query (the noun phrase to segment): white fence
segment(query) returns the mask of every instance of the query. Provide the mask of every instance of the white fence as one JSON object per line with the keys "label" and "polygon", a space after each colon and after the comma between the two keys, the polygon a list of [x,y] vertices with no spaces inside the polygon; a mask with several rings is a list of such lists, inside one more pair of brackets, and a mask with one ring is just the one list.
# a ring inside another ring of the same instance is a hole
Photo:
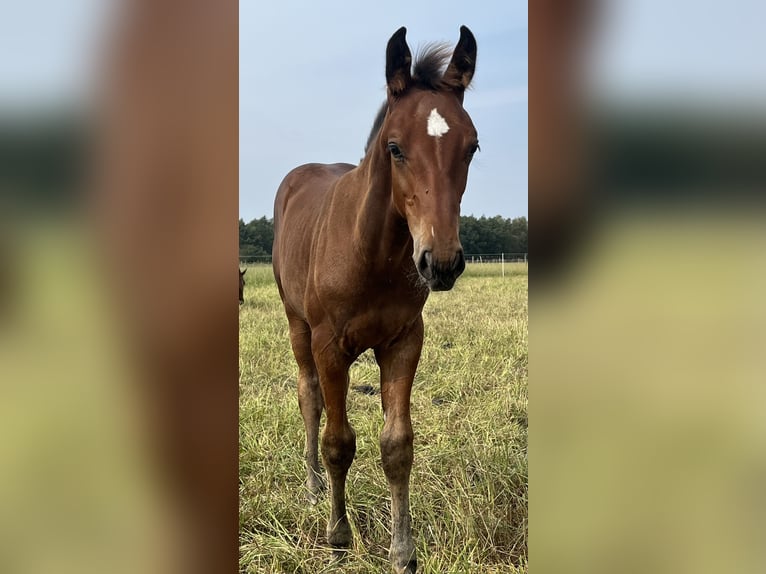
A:
{"label": "white fence", "polygon": [[466,254],[465,257],[466,263],[500,263],[521,262],[528,263],[528,253],[500,253],[496,254]]}
{"label": "white fence", "polygon": [[272,255],[250,256],[244,256],[240,255],[239,258],[240,265],[249,264],[256,264],[260,263],[267,264],[271,264],[272,260]]}
{"label": "white fence", "polygon": [[[465,259],[467,264],[496,263],[504,263],[519,262],[528,263],[528,253],[497,253],[495,254],[465,254]],[[272,259],[270,255],[261,255],[257,256],[239,256],[240,264],[249,264],[266,263],[270,264]]]}
{"label": "white fence", "polygon": [[[500,273],[504,278],[505,274],[505,263],[519,263],[528,264],[528,253],[497,253],[495,254],[465,254],[466,265],[500,264]],[[270,264],[272,258],[268,255],[260,256],[240,256],[239,261],[240,265],[257,264]]]}

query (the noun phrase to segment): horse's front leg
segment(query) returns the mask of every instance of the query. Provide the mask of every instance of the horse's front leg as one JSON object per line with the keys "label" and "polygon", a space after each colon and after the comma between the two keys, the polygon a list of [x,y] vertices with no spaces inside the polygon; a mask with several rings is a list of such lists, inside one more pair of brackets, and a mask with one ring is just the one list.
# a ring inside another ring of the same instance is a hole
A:
{"label": "horse's front leg", "polygon": [[317,328],[312,333],[312,349],[319,377],[319,381],[326,413],[326,422],[321,441],[321,452],[330,483],[331,507],[331,514],[327,527],[327,542],[337,548],[347,548],[351,545],[352,535],[346,512],[345,487],[347,474],[355,455],[356,446],[355,433],[348,420],[346,409],[346,398],[349,382],[348,371],[351,361],[339,348],[328,329]]}
{"label": "horse's front leg", "polygon": [[382,465],[389,484],[392,501],[391,511],[392,527],[392,537],[389,555],[393,571],[397,573],[415,573],[417,564],[415,548],[411,528],[411,518],[409,508],[409,479],[413,461],[413,433],[410,414],[410,397],[413,380],[421,352],[423,339],[423,322],[420,316],[409,331],[390,346],[375,349],[376,359],[380,367],[382,404],[384,413],[384,426],[380,438]]}

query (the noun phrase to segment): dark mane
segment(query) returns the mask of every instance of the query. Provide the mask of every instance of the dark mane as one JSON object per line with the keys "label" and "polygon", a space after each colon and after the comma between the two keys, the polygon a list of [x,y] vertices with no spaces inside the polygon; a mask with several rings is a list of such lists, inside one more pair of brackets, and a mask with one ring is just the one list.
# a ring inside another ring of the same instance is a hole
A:
{"label": "dark mane", "polygon": [[388,109],[387,102],[384,102],[381,106],[376,116],[370,133],[364,149],[365,155],[366,155],[370,147],[373,143],[379,132]]}
{"label": "dark mane", "polygon": [[449,44],[441,42],[437,43],[429,43],[419,49],[416,56],[412,74],[413,87],[438,91],[447,89],[447,85],[443,80],[443,75],[452,52]]}
{"label": "dark mane", "polygon": [[[443,80],[443,75],[451,55],[450,45],[442,42],[429,43],[419,48],[415,58],[412,73],[412,87],[436,91],[449,89],[447,84]],[[366,154],[377,135],[381,127],[387,111],[387,103],[384,102],[378,112],[373,123],[372,128],[364,149]]]}

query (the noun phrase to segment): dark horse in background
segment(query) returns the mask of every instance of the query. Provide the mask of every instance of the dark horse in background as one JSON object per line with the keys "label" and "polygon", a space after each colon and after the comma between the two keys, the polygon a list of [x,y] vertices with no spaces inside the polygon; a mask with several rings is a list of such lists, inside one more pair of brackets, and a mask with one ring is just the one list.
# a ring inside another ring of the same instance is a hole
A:
{"label": "dark horse in background", "polygon": [[382,465],[391,490],[392,538],[389,555],[394,572],[416,572],[416,558],[409,507],[409,480],[413,459],[413,432],[410,416],[410,394],[423,343],[422,310],[430,290],[450,290],[466,266],[458,232],[461,199],[465,189],[469,165],[478,147],[477,133],[463,105],[464,92],[474,75],[477,49],[475,37],[464,25],[453,54],[443,46],[431,46],[413,65],[403,26],[389,40],[386,53],[387,99],[376,121],[360,166],[345,164],[306,164],[291,171],[281,183],[275,200],[273,268],[288,320],[291,344],[299,368],[298,383],[299,406],[305,423],[308,498],[314,503],[323,486],[318,460],[318,428],[323,408],[326,412],[326,424],[321,441],[321,453],[330,481],[331,513],[327,527],[327,542],[338,549],[348,548],[352,540],[345,505],[345,480],[356,451],[355,434],[345,413],[350,366],[363,351],[372,348],[379,366],[384,424],[380,439]]}
{"label": "dark horse in background", "polygon": [[246,273],[247,269],[243,270],[239,270],[239,303],[241,306],[244,302],[244,291],[245,283],[244,276]]}

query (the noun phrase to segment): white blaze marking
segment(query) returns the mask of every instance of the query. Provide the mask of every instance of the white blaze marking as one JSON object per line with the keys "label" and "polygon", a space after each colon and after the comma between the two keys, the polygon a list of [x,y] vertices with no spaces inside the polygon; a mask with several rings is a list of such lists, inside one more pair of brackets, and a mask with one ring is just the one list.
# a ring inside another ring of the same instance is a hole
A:
{"label": "white blaze marking", "polygon": [[431,233],[433,239],[434,236],[434,229],[432,225],[431,227]]}
{"label": "white blaze marking", "polygon": [[427,120],[427,131],[428,135],[439,138],[450,129],[446,121],[438,112],[436,108],[433,108],[430,113]]}

